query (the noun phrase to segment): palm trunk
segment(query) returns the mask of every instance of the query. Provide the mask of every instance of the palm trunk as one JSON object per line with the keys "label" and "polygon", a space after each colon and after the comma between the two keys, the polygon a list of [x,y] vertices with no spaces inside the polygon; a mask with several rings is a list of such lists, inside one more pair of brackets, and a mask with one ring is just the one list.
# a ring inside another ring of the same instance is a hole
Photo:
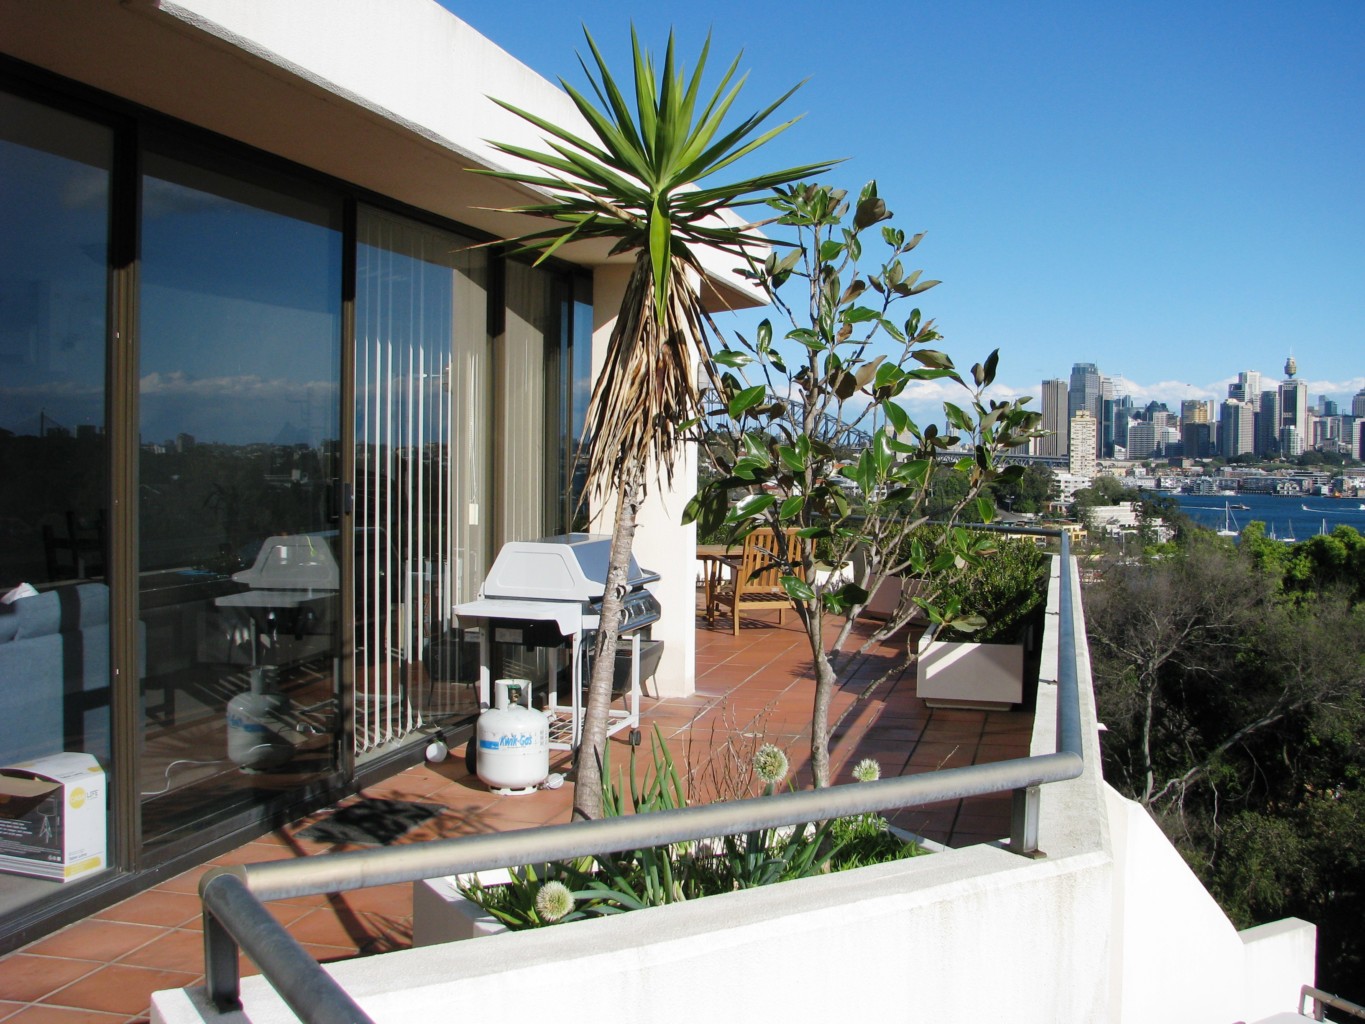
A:
{"label": "palm trunk", "polygon": [[640,500],[640,470],[635,468],[627,473],[618,496],[607,575],[600,614],[593,668],[589,684],[577,762],[573,815],[574,819],[593,819],[602,817],[603,791],[602,762],[606,744],[614,678],[615,660],[624,599],[629,589],[629,566],[636,527],[636,516]]}

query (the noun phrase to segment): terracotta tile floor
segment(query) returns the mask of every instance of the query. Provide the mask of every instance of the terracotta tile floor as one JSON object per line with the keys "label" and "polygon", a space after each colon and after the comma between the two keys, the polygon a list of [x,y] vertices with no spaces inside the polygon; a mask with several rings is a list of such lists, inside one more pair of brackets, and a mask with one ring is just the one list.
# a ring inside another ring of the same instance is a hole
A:
{"label": "terracotta tile floor", "polygon": [[[151,991],[200,983],[202,952],[197,883],[207,864],[0,958],[0,1021],[17,1024],[115,1024],[146,1019]],[[642,724],[648,736],[657,725],[681,769],[689,771],[694,800],[718,791],[732,793],[753,748],[768,741],[787,749],[799,784],[809,783],[809,718],[813,685],[805,637],[789,614],[785,628],[774,625],[775,612],[745,620],[739,638],[698,618],[695,695],[662,701],[642,697]],[[850,681],[835,698],[832,719],[847,711],[831,749],[834,780],[849,781],[852,766],[865,756],[877,759],[885,776],[1025,756],[1032,722],[1030,713],[930,710],[914,696],[914,672],[898,673],[860,705],[854,695],[904,654],[899,645],[860,658]],[[465,772],[459,749],[444,763],[412,767],[363,792],[364,796],[437,802],[446,810],[399,841],[523,828],[569,820],[572,785],[524,796],[497,796]],[[272,903],[271,910],[319,960],[327,961],[403,948],[410,943],[411,888],[405,885]],[[1008,832],[1010,797],[1002,795],[902,811],[892,820],[911,831],[955,847],[1001,838]],[[216,859],[212,864],[243,863],[349,849],[300,838],[299,831],[329,813],[323,811],[262,837]],[[628,756],[624,743],[616,742],[617,765]],[[553,767],[563,768],[568,755],[560,754]]]}

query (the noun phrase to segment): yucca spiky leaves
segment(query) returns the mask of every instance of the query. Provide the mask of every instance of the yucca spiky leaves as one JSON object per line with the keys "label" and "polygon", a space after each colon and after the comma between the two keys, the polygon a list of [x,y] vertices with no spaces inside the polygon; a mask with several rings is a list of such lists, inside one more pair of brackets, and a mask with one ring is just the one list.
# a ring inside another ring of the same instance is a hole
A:
{"label": "yucca spiky leaves", "polygon": [[660,74],[632,28],[634,106],[628,102],[591,35],[584,29],[593,64],[579,58],[596,102],[561,79],[561,84],[593,132],[592,141],[503,101],[494,101],[544,131],[548,152],[495,142],[498,151],[535,163],[539,171],[489,173],[549,192],[551,199],[515,210],[555,221],[553,226],[513,240],[544,258],[572,240],[610,239],[613,254],[636,252],[636,264],[588,411],[589,483],[599,493],[620,480],[621,468],[653,461],[669,473],[681,425],[694,417],[698,397],[692,367],[698,351],[704,352],[703,313],[694,287],[678,280],[703,271],[696,250],[706,246],[743,258],[747,246],[765,243],[752,229],[722,212],[762,201],[768,189],[823,172],[831,163],[804,165],[714,186],[702,182],[756,150],[795,122],[794,118],[764,131],[761,127],[796,88],[753,115],[725,124],[745,79],[736,77],[738,56],[707,99],[702,100],[702,80],[710,45],[708,39],[690,76],[676,64],[671,34]]}

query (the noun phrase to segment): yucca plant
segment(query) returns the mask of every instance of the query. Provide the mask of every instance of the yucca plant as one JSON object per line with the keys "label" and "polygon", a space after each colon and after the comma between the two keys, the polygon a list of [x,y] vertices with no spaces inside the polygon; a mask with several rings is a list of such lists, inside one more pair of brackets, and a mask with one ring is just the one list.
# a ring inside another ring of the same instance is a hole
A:
{"label": "yucca plant", "polygon": [[796,87],[754,115],[733,120],[729,115],[743,85],[738,56],[705,99],[702,80],[710,44],[709,37],[690,76],[676,61],[671,33],[660,73],[632,28],[634,104],[618,86],[591,35],[584,29],[592,63],[578,57],[596,102],[561,79],[561,83],[592,131],[592,140],[500,100],[498,104],[544,131],[548,152],[494,142],[499,151],[537,164],[536,170],[489,172],[548,193],[547,200],[515,210],[554,221],[553,226],[513,240],[543,258],[578,240],[611,240],[611,254],[634,253],[634,266],[589,405],[586,434],[588,494],[601,501],[614,492],[616,503],[611,553],[578,761],[574,816],[596,818],[602,814],[601,756],[605,746],[619,623],[638,510],[652,473],[662,470],[669,481],[686,425],[696,417],[699,402],[694,365],[708,354],[700,294],[701,250],[711,247],[746,261],[765,240],[730,211],[763,200],[770,189],[827,170],[831,163],[809,164],[717,185],[710,178],[754,152],[797,120],[761,128]]}

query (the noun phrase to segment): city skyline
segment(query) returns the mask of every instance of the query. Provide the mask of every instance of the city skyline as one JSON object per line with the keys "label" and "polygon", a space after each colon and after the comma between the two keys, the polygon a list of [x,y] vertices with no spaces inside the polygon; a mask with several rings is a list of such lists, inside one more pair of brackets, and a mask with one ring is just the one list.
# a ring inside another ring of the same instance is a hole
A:
{"label": "city skyline", "polygon": [[[1178,455],[1185,458],[1234,457],[1246,455],[1295,458],[1311,450],[1341,453],[1353,458],[1365,458],[1365,386],[1339,402],[1325,393],[1311,394],[1309,384],[1298,376],[1299,362],[1289,354],[1278,379],[1255,370],[1240,370],[1228,385],[1223,399],[1185,398],[1176,403],[1154,399],[1144,404],[1123,391],[1093,362],[1076,362],[1067,380],[1059,377],[1041,380],[1041,426],[1052,434],[1035,440],[1030,447],[1033,455],[1069,456],[1071,474],[1085,476],[1088,472],[1077,469],[1077,459],[1108,458],[1140,459]],[[1080,437],[1089,451],[1075,450]]]}

